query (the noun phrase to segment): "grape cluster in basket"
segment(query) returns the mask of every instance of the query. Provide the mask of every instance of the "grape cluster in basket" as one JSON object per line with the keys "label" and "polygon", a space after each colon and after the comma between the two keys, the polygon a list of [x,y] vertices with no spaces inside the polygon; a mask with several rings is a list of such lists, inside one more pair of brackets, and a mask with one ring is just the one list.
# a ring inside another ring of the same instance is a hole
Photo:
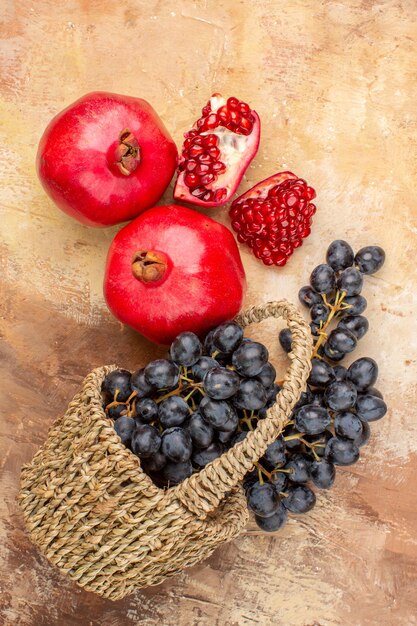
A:
{"label": "grape cluster in basket", "polygon": [[195,334],[190,332],[181,333],[170,346],[169,358],[155,360],[133,373],[119,369],[107,375],[103,384],[106,414],[115,420],[114,426],[121,439],[141,460],[141,466],[159,486],[170,486],[177,484],[218,457],[227,449],[243,439],[256,425],[256,421],[265,417],[267,408],[273,404],[280,388],[275,382],[276,372],[269,360],[268,350],[264,345],[243,337],[243,330],[236,322],[227,322],[208,333],[203,345]]}

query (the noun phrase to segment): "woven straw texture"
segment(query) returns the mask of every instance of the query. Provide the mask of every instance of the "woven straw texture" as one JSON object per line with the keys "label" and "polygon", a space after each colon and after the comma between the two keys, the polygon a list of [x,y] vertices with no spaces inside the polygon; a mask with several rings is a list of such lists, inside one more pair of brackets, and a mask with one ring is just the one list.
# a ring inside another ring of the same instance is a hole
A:
{"label": "woven straw texture", "polygon": [[141,468],[139,459],[123,445],[103,411],[101,393],[102,380],[115,366],[97,368],[87,376],[80,391],[69,405],[66,413],[53,424],[44,443],[31,462],[22,468],[19,501],[31,539],[51,562],[85,589],[114,600],[122,598],[137,588],[154,585],[209,556],[219,544],[237,536],[246,523],[248,516],[245,498],[239,483],[278,435],[304,388],[310,370],[311,336],[309,327],[294,307],[285,301],[249,308],[236,319],[243,326],[271,317],[283,317],[292,331],[293,349],[289,356],[291,361],[282,390],[267,416],[246,438],[203,469],[177,486],[165,490],[158,488]]}

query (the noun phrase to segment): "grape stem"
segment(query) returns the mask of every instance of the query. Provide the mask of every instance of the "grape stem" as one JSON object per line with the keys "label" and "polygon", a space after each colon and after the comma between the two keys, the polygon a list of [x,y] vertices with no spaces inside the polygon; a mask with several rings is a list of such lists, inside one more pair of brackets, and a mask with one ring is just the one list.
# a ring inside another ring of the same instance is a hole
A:
{"label": "grape stem", "polygon": [[322,294],[323,301],[330,311],[329,315],[325,323],[321,327],[319,331],[319,337],[314,346],[312,353],[311,358],[321,358],[318,353],[319,348],[323,345],[327,339],[327,335],[326,331],[334,317],[342,310],[345,310],[352,305],[346,305],[343,301],[346,295],[346,291],[339,291],[339,289],[336,293],[335,300],[333,304],[327,300],[326,294]]}

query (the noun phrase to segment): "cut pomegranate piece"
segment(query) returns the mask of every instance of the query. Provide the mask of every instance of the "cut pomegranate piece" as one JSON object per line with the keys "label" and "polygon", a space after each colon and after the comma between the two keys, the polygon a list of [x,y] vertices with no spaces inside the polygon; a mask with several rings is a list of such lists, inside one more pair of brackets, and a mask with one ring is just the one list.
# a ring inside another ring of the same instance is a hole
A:
{"label": "cut pomegranate piece", "polygon": [[232,227],[236,232],[238,241],[247,244],[253,251],[256,257],[266,265],[272,265],[283,266],[296,248],[302,245],[302,240],[309,235],[311,231],[312,217],[316,211],[316,206],[310,202],[316,195],[315,191],[306,182],[290,172],[281,172],[262,181],[234,201],[231,207],[230,212]]}
{"label": "cut pomegranate piece", "polygon": [[235,192],[249,164],[258,150],[260,135],[260,120],[256,112],[250,109],[249,105],[233,97],[226,99],[219,94],[214,94],[202,110],[202,116],[186,134],[178,169],[178,176],[174,192],[174,199],[198,205],[210,207],[222,205],[229,201]]}

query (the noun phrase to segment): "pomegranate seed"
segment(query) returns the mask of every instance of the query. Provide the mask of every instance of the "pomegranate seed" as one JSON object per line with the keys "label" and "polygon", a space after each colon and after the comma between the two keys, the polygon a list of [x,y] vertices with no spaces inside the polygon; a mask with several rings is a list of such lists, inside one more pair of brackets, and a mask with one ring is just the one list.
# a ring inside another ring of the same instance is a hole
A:
{"label": "pomegranate seed", "polygon": [[192,157],[196,157],[200,155],[204,152],[204,148],[202,146],[194,145],[192,146],[191,146],[188,152],[189,156]]}
{"label": "pomegranate seed", "polygon": [[185,170],[189,172],[191,172],[195,169],[197,165],[197,161],[193,160],[194,159],[190,159],[185,162]]}
{"label": "pomegranate seed", "polygon": [[195,169],[195,173],[199,175],[205,174],[210,171],[210,167],[208,164],[200,163],[199,163]]}
{"label": "pomegranate seed", "polygon": [[203,185],[207,185],[211,183],[215,180],[215,175],[211,173],[207,173],[209,174],[206,174],[201,177],[201,181]]}
{"label": "pomegranate seed", "polygon": [[225,122],[229,121],[229,113],[226,106],[221,106],[223,107],[220,107],[217,113],[220,122],[224,124]]}
{"label": "pomegranate seed", "polygon": [[310,197],[315,197],[315,191],[301,179],[290,179],[271,188],[264,198],[247,198],[243,201],[238,199],[232,205],[230,212],[232,227],[237,233],[238,242],[247,244],[253,251],[254,255],[266,265],[283,266],[296,248],[302,246],[302,240],[310,234],[312,217],[316,210],[315,205],[309,202]]}
{"label": "pomegranate seed", "polygon": [[218,120],[217,115],[216,113],[211,113],[206,119],[205,126],[206,128],[211,129],[215,128],[218,124]]}
{"label": "pomegranate seed", "polygon": [[206,151],[198,156],[198,160],[200,163],[204,163],[209,164],[207,163],[212,163],[212,157]]}
{"label": "pomegranate seed", "polygon": [[198,184],[198,178],[194,173],[188,172],[184,177],[184,181],[185,183],[188,187],[192,187]]}
{"label": "pomegranate seed", "polygon": [[237,108],[239,104],[239,100],[237,98],[233,97],[229,97],[227,101],[227,107],[232,110],[238,109]]}
{"label": "pomegranate seed", "polygon": [[250,108],[248,104],[244,102],[239,102],[237,109],[242,114],[240,115],[245,116],[250,113]]}
{"label": "pomegranate seed", "polygon": [[208,149],[207,152],[212,158],[213,160],[217,160],[218,159],[220,155],[220,151],[217,147],[213,146]]}
{"label": "pomegranate seed", "polygon": [[222,202],[227,196],[227,189],[225,188],[220,188],[214,192],[213,199],[214,201],[218,202]]}
{"label": "pomegranate seed", "polygon": [[219,140],[217,136],[213,134],[203,136],[203,143],[204,147],[208,147],[217,146]]}
{"label": "pomegranate seed", "polygon": [[212,171],[216,173],[217,174],[224,173],[222,172],[226,171],[226,166],[223,162],[219,161],[217,161],[212,164]]}

